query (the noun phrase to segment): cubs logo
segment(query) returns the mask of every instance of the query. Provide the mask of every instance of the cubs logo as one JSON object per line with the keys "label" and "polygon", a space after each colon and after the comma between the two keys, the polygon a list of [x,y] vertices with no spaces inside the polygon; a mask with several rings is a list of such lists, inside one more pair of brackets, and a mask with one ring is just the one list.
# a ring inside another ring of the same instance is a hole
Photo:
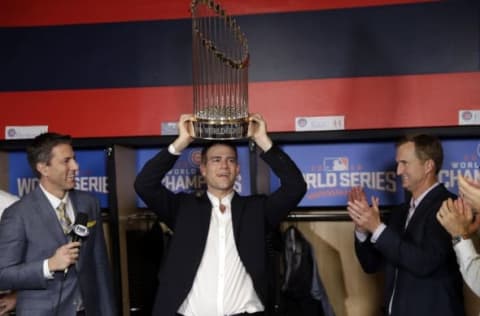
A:
{"label": "cubs logo", "polygon": [[195,149],[190,152],[189,161],[192,166],[196,167],[200,166],[201,162],[201,150],[199,149]]}

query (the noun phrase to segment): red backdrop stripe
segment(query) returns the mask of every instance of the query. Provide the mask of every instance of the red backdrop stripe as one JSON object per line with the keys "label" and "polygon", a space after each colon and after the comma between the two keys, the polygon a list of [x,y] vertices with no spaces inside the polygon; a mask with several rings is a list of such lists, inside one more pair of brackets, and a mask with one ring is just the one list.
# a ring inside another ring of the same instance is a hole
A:
{"label": "red backdrop stripe", "polygon": [[[477,85],[480,80],[480,72],[468,73],[403,76],[268,82],[250,84],[249,105],[250,112],[260,112],[267,118],[269,131],[294,131],[294,119],[299,116],[345,115],[346,129],[384,128],[457,125],[459,109],[478,109],[480,105],[480,90]],[[0,93],[0,129],[4,131],[6,125],[50,125],[48,129],[71,134],[76,137],[158,135],[160,131],[160,123],[166,121],[176,121],[181,113],[192,112],[191,87],[164,87],[121,89],[75,90],[64,90],[33,92],[14,92]]]}
{"label": "red backdrop stripe", "polygon": [[[115,22],[189,18],[190,14],[189,10],[190,0],[104,0],[100,2],[96,0],[74,0],[70,1],[60,0],[39,1],[27,0],[2,0],[0,7],[0,26],[33,26]],[[296,11],[332,9],[414,3],[436,2],[440,0],[350,0],[338,1],[330,0],[326,1],[310,0],[216,0],[226,9],[228,14],[233,15],[269,13]]]}

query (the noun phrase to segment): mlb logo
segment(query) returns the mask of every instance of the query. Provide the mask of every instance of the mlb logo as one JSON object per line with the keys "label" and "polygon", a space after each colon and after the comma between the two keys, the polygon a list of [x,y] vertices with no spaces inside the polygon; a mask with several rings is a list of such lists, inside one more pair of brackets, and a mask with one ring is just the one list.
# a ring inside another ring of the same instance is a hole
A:
{"label": "mlb logo", "polygon": [[348,157],[325,157],[323,161],[323,166],[325,171],[345,171],[349,170],[349,161]]}

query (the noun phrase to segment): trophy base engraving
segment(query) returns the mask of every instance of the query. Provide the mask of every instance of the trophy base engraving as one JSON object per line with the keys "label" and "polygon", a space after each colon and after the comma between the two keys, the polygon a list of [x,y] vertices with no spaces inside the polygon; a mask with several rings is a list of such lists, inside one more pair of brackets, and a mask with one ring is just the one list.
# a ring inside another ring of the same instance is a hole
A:
{"label": "trophy base engraving", "polygon": [[248,129],[248,120],[246,117],[245,119],[231,120],[228,121],[224,120],[210,120],[198,119],[193,122],[195,137],[196,138],[211,140],[229,140],[245,138],[247,137]]}

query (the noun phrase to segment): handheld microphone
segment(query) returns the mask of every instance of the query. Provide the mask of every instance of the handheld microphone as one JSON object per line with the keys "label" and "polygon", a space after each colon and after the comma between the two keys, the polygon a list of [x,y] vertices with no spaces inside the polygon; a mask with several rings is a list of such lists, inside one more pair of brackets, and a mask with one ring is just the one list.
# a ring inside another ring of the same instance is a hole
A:
{"label": "handheld microphone", "polygon": [[87,226],[88,218],[88,214],[84,213],[78,213],[76,217],[76,220],[73,226],[71,233],[71,241],[74,242],[80,241],[85,238],[89,235],[89,230]]}
{"label": "handheld microphone", "polygon": [[[89,230],[87,226],[88,218],[88,214],[84,213],[77,213],[76,220],[74,224],[70,233],[70,236],[71,242],[75,242],[80,241],[86,238],[89,234]],[[68,272],[68,266],[64,271],[65,276]]]}

